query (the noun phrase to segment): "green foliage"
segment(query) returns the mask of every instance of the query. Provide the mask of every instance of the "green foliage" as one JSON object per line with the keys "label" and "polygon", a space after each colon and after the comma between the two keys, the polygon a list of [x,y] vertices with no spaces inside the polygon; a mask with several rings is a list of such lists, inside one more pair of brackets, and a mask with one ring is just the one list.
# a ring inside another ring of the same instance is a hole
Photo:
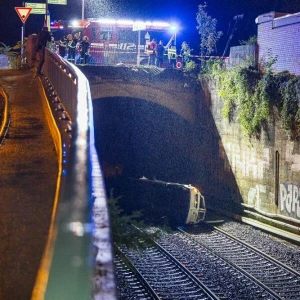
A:
{"label": "green foliage", "polygon": [[224,63],[223,59],[217,59],[209,58],[211,59],[201,61],[201,75],[205,75],[203,76],[210,75],[214,75],[212,76],[219,74],[222,68]]}
{"label": "green foliage", "polygon": [[219,93],[224,101],[223,113],[223,117],[227,117],[231,121],[233,120],[236,112],[237,112],[237,118],[241,124],[244,131],[251,135],[260,131],[259,124],[268,117],[268,111],[265,106],[266,102],[264,100],[260,101],[259,96],[264,95],[262,86],[258,84],[259,80],[259,75],[256,71],[249,68],[238,67],[226,72],[222,72],[220,78],[221,80]]}
{"label": "green foliage", "polygon": [[14,46],[12,47],[8,46],[2,42],[0,42],[0,54],[3,54],[9,56],[16,56],[20,53],[16,50],[20,50],[21,48],[21,42],[19,42]]}
{"label": "green foliage", "polygon": [[184,71],[191,71],[196,69],[196,63],[193,61],[190,60],[186,62],[184,69]]}
{"label": "green foliage", "polygon": [[283,82],[280,86],[281,95],[283,100],[281,112],[281,117],[283,129],[285,130],[290,138],[300,138],[300,111],[299,107],[300,95],[300,77],[293,76],[291,75],[288,81]]}
{"label": "green foliage", "polygon": [[200,51],[203,56],[209,55],[214,52],[216,52],[216,46],[217,42],[222,35],[223,34],[221,31],[217,31],[217,20],[208,15],[206,11],[207,5],[205,2],[204,5],[199,5],[198,7],[198,11],[196,15],[196,20],[198,24],[197,29],[199,33],[201,42],[200,45]]}
{"label": "green foliage", "polygon": [[7,56],[8,58],[8,68],[11,69],[19,69],[21,66],[21,61],[20,50],[22,46],[22,44],[19,40],[16,45],[12,47],[8,46],[2,42],[0,42],[0,54],[3,54]]}
{"label": "green foliage", "polygon": [[[130,215],[125,214],[123,210],[119,207],[118,202],[121,197],[114,198],[111,191],[108,201],[113,238],[114,243],[118,245],[124,245],[130,248],[142,248],[147,246],[147,242],[150,238],[154,239],[160,234],[160,230],[156,230],[151,232],[145,230],[145,224],[141,221],[142,217],[142,211],[135,211]],[[141,238],[144,242],[138,242]]]}
{"label": "green foliage", "polygon": [[247,40],[243,40],[239,41],[240,43],[240,45],[253,45],[257,44],[257,36],[256,35],[249,37],[249,39]]}
{"label": "green foliage", "polygon": [[110,215],[113,237],[114,242],[118,244],[124,244],[130,247],[135,247],[135,239],[140,233],[132,229],[132,225],[139,227],[144,227],[143,221],[140,221],[142,215],[141,211],[135,211],[130,215],[126,215],[123,210],[119,207],[118,202],[121,197],[114,198],[112,194],[108,200]]}
{"label": "green foliage", "polygon": [[238,66],[231,70],[221,72],[219,77],[220,81],[219,95],[223,99],[224,103],[222,115],[232,121],[236,116],[241,125],[244,132],[251,136],[258,136],[261,130],[261,126],[267,121],[269,114],[269,104],[270,102],[269,95],[266,90],[267,84],[265,79],[262,74],[255,69],[248,66]]}
{"label": "green foliage", "polygon": [[276,58],[271,58],[260,70],[244,65],[240,65],[233,69],[225,70],[213,74],[219,81],[219,85],[218,92],[223,101],[223,108],[222,113],[224,118],[228,118],[230,122],[235,119],[240,122],[243,130],[247,135],[259,137],[261,130],[267,123],[270,113],[270,109],[271,105],[277,107],[280,113],[282,127],[290,138],[297,139],[300,137],[300,110],[298,104],[300,100],[300,77],[292,75],[287,72],[283,72],[275,74],[273,71],[273,66],[276,62]]}
{"label": "green foliage", "polygon": [[2,42],[0,42],[0,54],[2,54],[7,55],[12,48],[8,46]]}

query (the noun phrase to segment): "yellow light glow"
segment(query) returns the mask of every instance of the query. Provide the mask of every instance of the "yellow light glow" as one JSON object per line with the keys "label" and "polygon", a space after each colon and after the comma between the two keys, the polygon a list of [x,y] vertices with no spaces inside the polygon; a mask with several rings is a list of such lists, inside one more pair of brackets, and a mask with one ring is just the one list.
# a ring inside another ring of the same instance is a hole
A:
{"label": "yellow light glow", "polygon": [[113,19],[100,19],[96,21],[99,23],[102,24],[116,24],[117,21]]}
{"label": "yellow light glow", "polygon": [[73,24],[71,25],[75,27],[80,25],[79,21],[78,20],[74,20],[70,23]]}
{"label": "yellow light glow", "polygon": [[153,26],[160,27],[169,27],[170,25],[166,22],[153,22],[153,24],[152,22]]}
{"label": "yellow light glow", "polygon": [[122,25],[131,25],[135,22],[132,20],[128,20],[120,19],[122,20],[118,20],[117,23],[117,24]]}

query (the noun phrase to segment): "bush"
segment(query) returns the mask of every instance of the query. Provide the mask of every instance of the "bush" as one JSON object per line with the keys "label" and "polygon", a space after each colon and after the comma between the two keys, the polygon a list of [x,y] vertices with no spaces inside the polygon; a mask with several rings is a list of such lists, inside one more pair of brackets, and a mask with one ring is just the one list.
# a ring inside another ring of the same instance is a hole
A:
{"label": "bush", "polygon": [[269,117],[271,105],[277,107],[280,113],[282,127],[290,138],[295,139],[299,139],[300,135],[300,112],[298,104],[300,100],[300,77],[292,75],[287,72],[283,72],[276,74],[273,72],[272,67],[276,59],[269,61],[263,68],[257,69],[246,65],[242,65],[230,70],[224,70],[218,73],[214,72],[213,74],[219,81],[219,85],[218,92],[224,103],[222,112],[223,118],[228,118],[230,122],[235,119],[240,123],[244,132],[249,136],[254,136],[259,137],[261,130],[267,123]]}

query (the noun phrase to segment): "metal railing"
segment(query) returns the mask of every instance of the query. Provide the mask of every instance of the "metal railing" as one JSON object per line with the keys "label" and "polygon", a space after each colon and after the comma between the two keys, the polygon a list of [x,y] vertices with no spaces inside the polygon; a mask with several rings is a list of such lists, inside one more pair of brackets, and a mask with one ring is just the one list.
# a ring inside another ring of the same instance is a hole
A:
{"label": "metal railing", "polygon": [[106,195],[100,166],[94,143],[94,130],[92,104],[88,80],[78,68],[50,51],[46,50],[46,57],[44,67],[45,78],[43,80],[44,90],[48,99],[50,109],[60,134],[58,139],[61,144],[58,148],[61,156],[61,179],[58,185],[59,192],[53,213],[53,221],[50,227],[48,240],[38,278],[32,299],[116,299],[116,295],[109,218]]}

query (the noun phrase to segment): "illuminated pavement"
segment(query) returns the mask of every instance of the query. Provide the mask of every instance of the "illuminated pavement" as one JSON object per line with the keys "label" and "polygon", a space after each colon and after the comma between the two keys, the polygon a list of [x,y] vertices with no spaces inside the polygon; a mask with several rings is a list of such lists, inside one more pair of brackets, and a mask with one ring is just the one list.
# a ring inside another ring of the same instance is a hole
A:
{"label": "illuminated pavement", "polygon": [[6,138],[0,147],[0,255],[0,299],[11,300],[30,299],[43,251],[51,216],[58,170],[56,153],[43,110],[42,100],[38,91],[38,79],[33,79],[33,72],[13,70],[0,70],[0,84],[9,96],[9,102],[11,121]]}

